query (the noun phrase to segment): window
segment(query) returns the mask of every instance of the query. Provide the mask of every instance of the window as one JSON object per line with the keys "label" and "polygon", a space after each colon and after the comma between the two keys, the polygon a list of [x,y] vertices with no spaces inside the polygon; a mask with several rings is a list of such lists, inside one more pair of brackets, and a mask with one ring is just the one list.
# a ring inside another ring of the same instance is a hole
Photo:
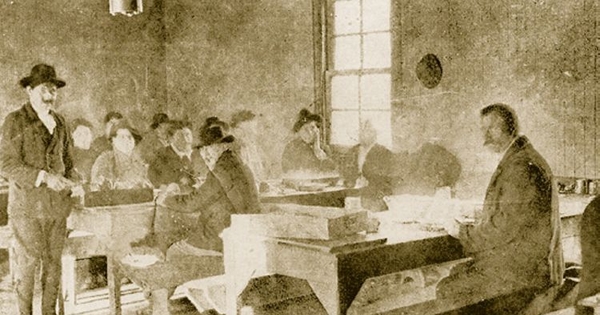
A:
{"label": "window", "polygon": [[327,52],[329,57],[328,86],[329,96],[328,100],[331,122],[331,130],[330,139],[332,144],[352,146],[358,142],[359,126],[364,120],[371,120],[378,132],[378,143],[391,147],[391,61],[390,0],[332,0],[333,5],[328,8],[333,11],[328,22],[330,28]]}

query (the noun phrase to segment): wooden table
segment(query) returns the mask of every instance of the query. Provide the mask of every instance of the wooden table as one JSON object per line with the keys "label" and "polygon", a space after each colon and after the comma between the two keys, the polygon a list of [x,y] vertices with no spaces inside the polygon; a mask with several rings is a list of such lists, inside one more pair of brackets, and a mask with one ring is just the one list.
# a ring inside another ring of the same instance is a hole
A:
{"label": "wooden table", "polygon": [[345,203],[345,198],[351,196],[359,196],[360,189],[342,187],[340,186],[334,186],[330,187],[327,187],[321,190],[312,192],[303,191],[299,191],[289,188],[283,188],[260,194],[260,201],[263,203],[288,203],[313,206],[332,207],[344,207]]}
{"label": "wooden table", "polygon": [[237,298],[251,278],[271,274],[279,274],[306,280],[309,284],[329,315],[340,315],[345,313],[366,279],[376,276],[433,264],[464,258],[460,242],[441,231],[426,231],[415,225],[408,225],[384,227],[377,233],[365,235],[357,235],[340,240],[324,241],[297,240],[255,237],[243,233],[244,227],[233,226],[225,233],[225,270],[228,283],[227,287],[228,315],[236,314]]}
{"label": "wooden table", "polygon": [[142,239],[151,232],[152,222],[154,215],[154,202],[147,203],[87,208],[73,211],[68,220],[67,224],[70,229],[89,232],[93,234],[97,242],[88,241],[70,249],[74,252],[68,253],[74,257],[81,255],[107,255],[107,267],[110,315],[121,315],[121,303],[120,299],[121,289],[121,276],[115,262],[123,255],[129,252],[131,243]]}
{"label": "wooden table", "polygon": [[[250,278],[273,274],[279,274],[307,280],[329,315],[345,314],[366,279],[432,264],[448,262],[465,258],[459,241],[447,235],[445,231],[426,231],[417,224],[403,224],[389,222],[382,224],[379,233],[357,236],[335,241],[318,241],[269,238],[245,234],[243,226],[232,226],[225,235],[225,268],[228,281],[228,314],[235,314],[237,298],[246,286]],[[562,238],[568,260],[578,262],[578,241],[580,214],[592,198],[589,196],[560,196],[562,231]]]}

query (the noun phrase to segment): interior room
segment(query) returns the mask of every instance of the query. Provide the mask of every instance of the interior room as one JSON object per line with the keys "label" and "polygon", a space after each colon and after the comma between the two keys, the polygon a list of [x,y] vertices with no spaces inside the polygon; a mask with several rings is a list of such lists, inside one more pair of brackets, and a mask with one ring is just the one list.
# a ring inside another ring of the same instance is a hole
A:
{"label": "interior room", "polygon": [[[598,239],[595,197],[600,191],[599,65],[600,1],[430,0],[91,0],[0,1],[0,122],[3,126],[0,144],[0,274],[0,314],[15,314],[33,302],[33,314],[41,314],[49,269],[57,268],[56,314],[518,314],[507,310],[481,311],[486,308],[523,303],[523,314],[600,314],[600,287],[586,287],[590,281],[600,283],[600,274],[589,271],[600,250],[590,239]],[[529,256],[528,245],[544,243],[546,259],[531,257],[524,264],[560,256],[558,267],[551,262],[535,270],[561,269],[542,290],[519,274],[519,285],[500,284],[497,290],[473,295],[445,299],[439,287],[462,266],[480,262],[482,251],[501,258],[490,259],[495,279],[505,279],[506,255]],[[201,260],[171,267],[174,244],[190,246],[199,224],[204,228]],[[22,225],[33,217],[40,224],[56,221],[66,235],[43,246],[27,238],[47,229]],[[89,159],[85,173],[74,159],[82,142],[93,151],[98,138],[106,146]],[[163,150],[191,164],[171,167],[177,178],[171,182],[161,161]],[[40,251],[60,250],[55,266],[23,249],[34,242]],[[524,173],[519,173],[506,161],[520,145],[532,154],[515,161]],[[18,295],[16,287],[35,277],[32,302]],[[121,159],[120,137],[131,143],[125,166],[105,166]],[[313,173],[302,167],[307,153],[319,169]],[[36,94],[51,108],[42,115],[36,105]],[[467,230],[484,235],[471,242],[463,241]],[[139,166],[141,178],[119,181],[122,174],[134,175]],[[73,202],[59,207],[52,194]],[[499,237],[479,231],[491,224]],[[86,137],[76,132],[81,125],[92,132]],[[517,180],[523,178],[518,184],[500,184],[502,178]],[[544,241],[532,240],[535,225]],[[156,135],[158,148],[145,141]],[[542,195],[528,196],[529,188]],[[39,143],[46,151],[34,151]]]}

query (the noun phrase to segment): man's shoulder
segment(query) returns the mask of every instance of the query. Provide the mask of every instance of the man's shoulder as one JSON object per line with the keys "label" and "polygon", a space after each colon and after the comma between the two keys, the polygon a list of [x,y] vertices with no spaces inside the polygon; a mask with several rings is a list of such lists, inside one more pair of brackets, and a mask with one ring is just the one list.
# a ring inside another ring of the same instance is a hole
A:
{"label": "man's shoulder", "polygon": [[22,105],[21,107],[11,112],[6,116],[5,121],[9,121],[9,120],[13,121],[27,118],[28,116],[27,110],[26,109],[26,105]]}
{"label": "man's shoulder", "polygon": [[511,158],[506,161],[502,167],[503,171],[501,176],[509,181],[516,181],[528,179],[536,179],[536,181],[540,180],[544,178],[548,181],[553,177],[552,172],[550,167],[542,156],[534,149],[530,147],[514,154]]}

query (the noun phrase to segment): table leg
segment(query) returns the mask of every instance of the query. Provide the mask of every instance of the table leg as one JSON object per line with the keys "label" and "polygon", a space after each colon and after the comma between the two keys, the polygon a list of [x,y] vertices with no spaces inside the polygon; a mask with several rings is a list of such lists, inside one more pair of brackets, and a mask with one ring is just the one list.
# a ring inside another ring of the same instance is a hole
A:
{"label": "table leg", "polygon": [[107,257],[107,271],[109,298],[109,307],[110,315],[121,315],[121,282],[122,276],[115,261],[113,257]]}

